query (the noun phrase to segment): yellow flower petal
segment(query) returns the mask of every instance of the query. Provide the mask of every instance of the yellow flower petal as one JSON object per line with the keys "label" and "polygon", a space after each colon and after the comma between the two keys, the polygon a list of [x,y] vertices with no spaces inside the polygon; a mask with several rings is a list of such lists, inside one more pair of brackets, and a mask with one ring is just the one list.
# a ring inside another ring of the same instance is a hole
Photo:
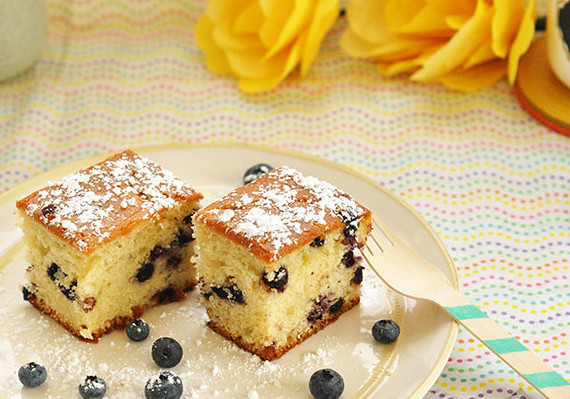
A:
{"label": "yellow flower petal", "polygon": [[314,3],[313,1],[301,0],[295,0],[294,8],[292,9],[286,22],[282,30],[279,35],[278,39],[274,45],[270,47],[266,57],[271,57],[297,38],[302,30],[307,28],[307,27],[312,17],[314,22],[318,15],[313,15],[314,11],[313,9]]}
{"label": "yellow flower petal", "polygon": [[197,42],[200,47],[204,52],[206,57],[206,65],[212,72],[220,74],[230,74],[231,70],[226,56],[222,49],[217,45],[213,37],[214,26],[207,14],[204,14],[197,23],[195,30],[195,34]]}
{"label": "yellow flower petal", "polygon": [[276,44],[291,13],[295,5],[295,0],[259,0],[259,3],[262,9],[265,19],[264,23],[259,33],[260,38],[266,48],[270,48]]}
{"label": "yellow flower petal", "polygon": [[370,43],[362,39],[350,31],[346,31],[341,39],[341,48],[349,55],[353,57],[364,58],[372,58],[376,60],[389,61],[396,61],[402,58],[412,58],[420,55],[428,49],[432,49],[445,44],[445,40],[424,38],[415,40],[411,39],[404,39],[387,41],[381,44]]}
{"label": "yellow flower petal", "polygon": [[455,32],[447,23],[445,16],[437,8],[426,6],[421,10],[406,24],[401,27],[399,31],[400,33],[411,34],[418,34],[443,37],[451,37]]}
{"label": "yellow flower petal", "polygon": [[464,69],[470,68],[487,62],[496,59],[496,56],[492,48],[489,34],[489,38],[477,49],[475,51],[463,65]]}
{"label": "yellow flower petal", "polygon": [[385,40],[394,36],[389,30],[383,18],[386,1],[370,0],[352,0],[349,4],[346,13],[350,28],[356,36],[363,38],[372,43],[381,43]]}
{"label": "yellow flower petal", "polygon": [[424,64],[423,68],[412,75],[412,80],[423,81],[433,81],[458,67],[467,60],[480,45],[484,39],[489,29],[492,16],[492,7],[487,4],[484,0],[479,0],[477,9],[474,15],[439,51]]}
{"label": "yellow flower petal", "polygon": [[470,16],[474,13],[476,8],[477,0],[463,0],[459,1],[445,0],[426,0],[429,7],[444,15],[459,15]]}
{"label": "yellow flower petal", "polygon": [[[246,77],[240,79],[239,86],[242,91],[249,93],[253,93],[270,90],[274,88],[285,79],[298,63],[301,51],[299,43],[295,43],[288,52],[282,52],[275,57],[267,61],[273,64],[273,69],[262,76],[254,79]],[[281,57],[285,58],[280,63],[276,60]]]}
{"label": "yellow flower petal", "polygon": [[301,61],[301,76],[305,76],[309,67],[316,57],[323,39],[336,20],[339,12],[338,0],[319,0],[316,6],[314,14],[310,25],[308,31],[306,40],[303,46]]}
{"label": "yellow flower petal", "polygon": [[495,54],[501,58],[505,58],[507,54],[512,41],[517,33],[522,16],[524,12],[524,0],[502,0],[498,1],[494,1],[495,12],[492,23],[492,48]]}
{"label": "yellow flower petal", "polygon": [[239,15],[235,22],[234,29],[235,33],[246,33],[255,34],[260,30],[262,25],[264,21],[264,16],[260,4],[257,2],[253,2]]}
{"label": "yellow flower petal", "polygon": [[[378,15],[383,15],[383,21],[387,24],[389,31],[396,33],[402,32],[402,30],[422,9],[425,5],[425,0],[388,0],[382,1],[374,0],[378,3],[386,3],[384,11],[382,14],[370,14],[369,17],[373,19],[378,17]],[[365,10],[365,12],[372,12],[369,10]]]}
{"label": "yellow flower petal", "polygon": [[236,15],[237,14],[234,10],[246,10],[254,0],[233,0],[232,5],[235,6],[231,9],[229,8],[226,0],[209,0],[206,10],[206,13],[216,26],[225,26],[230,31],[233,29]]}
{"label": "yellow flower petal", "polygon": [[446,22],[451,29],[458,30],[466,23],[468,22],[471,17],[471,13],[470,15],[451,15],[446,17]]}
{"label": "yellow flower petal", "polygon": [[376,68],[379,73],[386,76],[393,76],[402,73],[406,72],[410,73],[420,68],[421,66],[430,55],[431,57],[431,53],[425,53],[424,55],[411,59],[393,62],[388,63],[384,62],[376,62]]}
{"label": "yellow flower petal", "polygon": [[460,68],[438,79],[439,82],[450,88],[466,92],[471,92],[479,90],[496,82],[503,78],[506,74],[506,60],[499,59],[473,68],[467,69]]}
{"label": "yellow flower petal", "polygon": [[534,0],[530,0],[527,5],[516,37],[509,53],[509,66],[508,75],[510,85],[514,84],[517,74],[517,70],[519,66],[519,61],[525,52],[526,53],[532,42],[532,38],[534,37],[534,22],[536,13]]}

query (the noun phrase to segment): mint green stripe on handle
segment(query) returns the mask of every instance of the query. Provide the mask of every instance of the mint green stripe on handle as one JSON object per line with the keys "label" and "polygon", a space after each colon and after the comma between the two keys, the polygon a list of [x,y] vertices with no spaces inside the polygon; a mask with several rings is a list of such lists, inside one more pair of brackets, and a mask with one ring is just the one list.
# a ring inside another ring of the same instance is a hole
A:
{"label": "mint green stripe on handle", "polygon": [[564,386],[570,386],[570,383],[559,374],[555,372],[543,372],[541,373],[526,374],[522,375],[532,384],[535,385],[538,389],[547,388],[557,387]]}
{"label": "mint green stripe on handle", "polygon": [[484,343],[497,354],[503,354],[508,353],[528,351],[528,349],[523,345],[515,338],[504,338],[500,339],[484,340]]}
{"label": "mint green stripe on handle", "polygon": [[489,318],[486,314],[474,305],[462,305],[464,306],[446,307],[445,308],[452,316],[458,320],[474,319],[485,318]]}

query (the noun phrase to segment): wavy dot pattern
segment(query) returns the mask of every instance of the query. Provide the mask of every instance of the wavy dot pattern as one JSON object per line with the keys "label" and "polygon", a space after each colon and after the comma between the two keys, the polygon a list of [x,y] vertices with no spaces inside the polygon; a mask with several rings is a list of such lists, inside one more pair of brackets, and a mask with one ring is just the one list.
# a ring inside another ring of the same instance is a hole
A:
{"label": "wavy dot pattern", "polygon": [[[129,147],[171,143],[250,143],[300,151],[341,163],[376,180],[412,205],[433,226],[446,245],[457,266],[463,292],[486,313],[502,325],[570,381],[568,332],[570,325],[570,140],[538,124],[521,108],[506,81],[473,94],[452,92],[438,85],[415,84],[402,77],[386,78],[379,76],[370,62],[350,59],[339,50],[339,39],[347,24],[341,17],[326,37],[318,57],[304,80],[295,73],[275,90],[255,95],[241,94],[234,79],[210,74],[192,33],[206,3],[199,0],[138,1],[48,0],[49,23],[47,45],[43,57],[33,68],[0,85],[0,193],[37,174],[76,159]],[[425,397],[430,399],[535,398],[538,393],[463,329],[440,377]]]}

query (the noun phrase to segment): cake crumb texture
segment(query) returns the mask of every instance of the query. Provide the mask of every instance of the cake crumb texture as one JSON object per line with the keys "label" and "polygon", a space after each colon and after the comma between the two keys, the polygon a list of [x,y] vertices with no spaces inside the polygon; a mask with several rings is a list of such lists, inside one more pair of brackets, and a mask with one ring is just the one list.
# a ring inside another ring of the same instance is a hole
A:
{"label": "cake crumb texture", "polygon": [[37,191],[17,203],[18,224],[24,234],[27,284],[22,288],[24,299],[82,340],[96,342],[104,334],[114,329],[123,327],[133,319],[141,316],[145,309],[156,304],[182,300],[197,283],[196,269],[192,258],[195,254],[192,217],[198,208],[202,195],[184,183],[170,172],[131,151],[124,151],[86,169],[70,175]]}

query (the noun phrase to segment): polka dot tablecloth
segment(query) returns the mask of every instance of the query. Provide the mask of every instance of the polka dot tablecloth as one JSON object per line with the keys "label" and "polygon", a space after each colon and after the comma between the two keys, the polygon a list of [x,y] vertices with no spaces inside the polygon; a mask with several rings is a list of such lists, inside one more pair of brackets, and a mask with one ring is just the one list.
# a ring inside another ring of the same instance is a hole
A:
{"label": "polka dot tablecloth", "polygon": [[[541,126],[521,108],[510,86],[504,81],[480,92],[465,94],[451,91],[437,85],[415,84],[402,77],[382,78],[368,61],[348,59],[339,49],[339,39],[347,24],[341,17],[327,36],[313,66],[304,80],[293,75],[272,92],[254,95],[242,94],[233,79],[214,75],[205,68],[205,60],[194,39],[193,29],[206,4],[197,0],[142,1],[138,0],[48,0],[48,40],[44,56],[32,69],[0,85],[0,191],[4,191],[41,172],[86,156],[144,145],[174,143],[250,143],[300,151],[340,163],[370,177],[412,205],[438,232],[457,265],[462,288],[466,296],[570,381],[568,332],[570,324],[570,139]],[[445,368],[425,398],[540,398],[539,394],[462,328]]]}

